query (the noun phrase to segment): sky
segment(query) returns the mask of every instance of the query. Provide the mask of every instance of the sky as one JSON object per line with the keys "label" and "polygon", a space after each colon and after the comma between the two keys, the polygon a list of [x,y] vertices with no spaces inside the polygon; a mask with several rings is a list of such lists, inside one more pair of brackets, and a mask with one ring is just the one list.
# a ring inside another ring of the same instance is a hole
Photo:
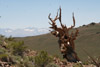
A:
{"label": "sky", "polygon": [[[76,22],[76,27],[86,24],[88,24],[92,22],[98,22],[96,23],[100,22],[100,0],[0,0],[0,28],[9,28],[14,29],[30,27],[45,28],[51,27],[50,26],[48,22],[51,21],[48,18],[49,13],[51,13],[51,17],[53,18],[55,17],[58,10],[61,5],[62,11],[62,23],[67,25],[68,27],[72,25],[73,24],[72,15],[73,11],[75,16]],[[59,22],[56,22],[58,25],[59,27]]]}

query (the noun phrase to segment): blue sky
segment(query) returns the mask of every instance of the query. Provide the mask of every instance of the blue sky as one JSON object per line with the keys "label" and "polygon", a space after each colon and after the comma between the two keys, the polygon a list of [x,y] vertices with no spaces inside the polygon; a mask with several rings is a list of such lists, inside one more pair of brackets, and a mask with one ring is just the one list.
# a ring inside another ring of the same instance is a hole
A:
{"label": "blue sky", "polygon": [[[49,13],[51,13],[51,17],[53,17],[53,19],[56,15],[56,13],[59,8],[60,5],[62,9],[62,20],[63,24],[67,24],[65,25],[70,26],[72,25],[72,12],[74,12],[76,21],[76,27],[84,24],[88,24],[92,22],[100,22],[100,0],[0,0],[0,17],[1,15],[0,22],[0,28],[10,28],[14,29],[19,28],[34,27],[41,28],[47,28],[51,26],[48,24],[49,20],[48,17]],[[59,22],[56,23],[59,24]]]}

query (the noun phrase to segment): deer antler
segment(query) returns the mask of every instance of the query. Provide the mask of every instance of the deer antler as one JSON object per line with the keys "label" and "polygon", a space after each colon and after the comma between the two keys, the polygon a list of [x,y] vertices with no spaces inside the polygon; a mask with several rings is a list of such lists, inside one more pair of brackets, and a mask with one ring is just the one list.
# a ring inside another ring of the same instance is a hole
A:
{"label": "deer antler", "polygon": [[52,23],[49,22],[50,25],[52,25],[52,27],[49,27],[54,29],[58,27],[57,26],[55,22],[58,18],[58,11],[57,14],[54,20],[51,18],[50,19],[51,14],[50,13],[48,17]]}
{"label": "deer antler", "polygon": [[[51,17],[50,19],[50,15],[52,14],[49,14],[48,18],[49,18],[52,23],[53,24],[49,23],[49,24],[53,26],[49,28],[51,28],[56,26],[56,23],[55,22],[58,18],[60,23],[60,24],[62,28],[63,28],[67,27],[63,25],[61,19],[61,6],[59,9],[60,13],[59,14],[59,18],[58,15],[58,11],[57,14],[54,20],[53,21]],[[56,28],[57,28],[58,27],[56,27]]]}
{"label": "deer antler", "polygon": [[73,29],[71,28],[75,27],[75,20],[74,13],[72,13],[73,17],[72,15],[73,21],[73,25],[67,29]]}
{"label": "deer antler", "polygon": [[59,19],[61,27],[64,29],[66,26],[63,25],[61,19],[61,6],[59,9],[60,11],[59,16],[58,20]]}
{"label": "deer antler", "polygon": [[74,12],[73,14],[73,26],[71,27],[75,27],[75,21]]}
{"label": "deer antler", "polygon": [[59,8],[60,11],[59,16],[59,20],[62,25],[61,20],[61,8]]}

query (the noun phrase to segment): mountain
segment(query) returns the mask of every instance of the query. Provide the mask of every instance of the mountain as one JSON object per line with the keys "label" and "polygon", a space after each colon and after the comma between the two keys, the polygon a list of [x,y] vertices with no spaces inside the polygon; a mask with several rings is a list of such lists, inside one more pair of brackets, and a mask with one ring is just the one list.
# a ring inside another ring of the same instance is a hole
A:
{"label": "mountain", "polygon": [[[87,52],[90,56],[95,57],[96,57],[100,56],[100,23],[94,23],[96,24],[90,23],[92,24],[85,25],[78,27],[79,33],[77,39],[76,38],[75,43],[76,51],[81,60],[86,61],[86,60],[88,57]],[[59,49],[58,40],[57,42],[58,38],[57,38],[49,33],[50,34],[46,34],[37,36],[21,37],[15,38],[15,40],[20,41],[24,41],[25,45],[34,50],[40,51],[43,50],[47,51],[48,53],[53,55],[57,55],[61,57],[62,57],[62,56]]]}
{"label": "mountain", "polygon": [[44,34],[49,33],[49,28],[38,28],[30,27],[26,27],[28,28],[20,29],[14,29],[4,28],[6,29],[0,28],[0,34],[2,34],[8,37],[10,36],[15,37],[21,37],[30,36],[34,36]]}

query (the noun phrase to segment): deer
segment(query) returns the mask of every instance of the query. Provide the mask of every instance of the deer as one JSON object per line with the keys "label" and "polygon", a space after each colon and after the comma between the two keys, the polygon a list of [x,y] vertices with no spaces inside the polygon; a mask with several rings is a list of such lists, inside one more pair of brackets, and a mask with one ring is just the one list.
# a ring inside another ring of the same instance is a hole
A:
{"label": "deer", "polygon": [[[69,34],[69,31],[75,27],[75,20],[74,13],[72,14],[73,16],[72,15],[73,21],[73,25],[71,27],[67,27],[67,26],[62,24],[61,15],[61,6],[59,9],[59,14],[58,16],[58,11],[56,16],[53,20],[50,16],[51,16],[51,12],[48,16],[48,18],[51,22],[48,23],[51,25],[50,29],[51,27],[52,31],[50,31],[52,35],[53,35],[59,38],[58,41],[59,46],[62,56],[63,54],[63,58],[64,58],[69,62],[76,62],[80,61],[79,57],[78,57],[76,52],[75,51],[75,47],[74,40],[76,40],[76,36],[77,37],[79,32],[77,28],[75,33],[71,32],[71,34]],[[60,26],[62,27],[57,27],[56,22],[58,19],[60,23]]]}

